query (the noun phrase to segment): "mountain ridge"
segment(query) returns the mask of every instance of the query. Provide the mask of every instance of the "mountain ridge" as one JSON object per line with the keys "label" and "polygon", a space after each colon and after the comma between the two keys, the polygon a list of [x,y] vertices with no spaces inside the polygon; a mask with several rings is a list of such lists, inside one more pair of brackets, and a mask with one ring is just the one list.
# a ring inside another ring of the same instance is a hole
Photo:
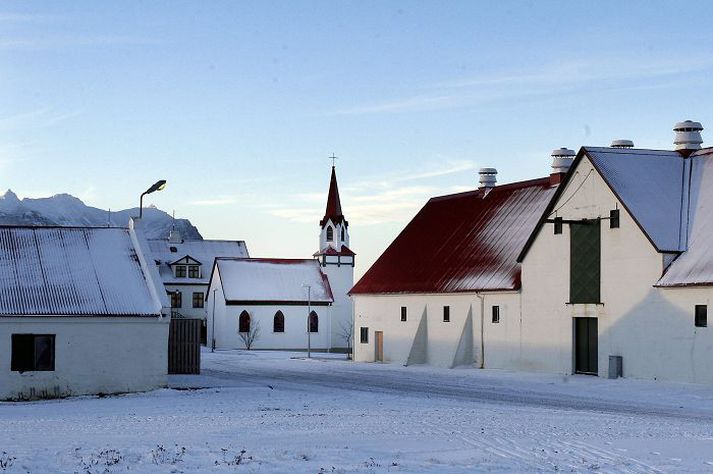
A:
{"label": "mountain ridge", "polygon": [[[110,211],[86,205],[81,199],[66,193],[57,194],[51,197],[19,199],[13,191],[9,189],[0,196],[0,225],[22,225],[45,226],[51,225],[66,226],[101,226],[124,227],[128,226],[129,218],[139,214],[139,208],[131,208],[118,211]],[[144,207],[143,216],[143,227],[146,237],[150,239],[167,239],[171,229],[175,228],[185,240],[202,240],[203,238],[197,228],[187,219],[175,219],[167,213],[155,207]]]}

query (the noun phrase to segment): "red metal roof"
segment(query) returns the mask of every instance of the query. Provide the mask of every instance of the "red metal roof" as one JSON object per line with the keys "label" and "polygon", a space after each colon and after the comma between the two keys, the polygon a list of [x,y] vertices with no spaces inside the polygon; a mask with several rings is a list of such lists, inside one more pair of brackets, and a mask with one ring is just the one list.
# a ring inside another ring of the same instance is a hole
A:
{"label": "red metal roof", "polygon": [[340,252],[330,246],[327,247],[313,254],[315,257],[323,255],[334,256],[353,256],[357,255],[350,249],[346,246],[342,244]]}
{"label": "red metal roof", "polygon": [[342,211],[336,176],[335,168],[333,165],[332,167],[330,183],[326,208],[324,218],[319,222],[322,227],[330,218],[334,224],[344,221],[346,225]]}
{"label": "red metal roof", "polygon": [[428,202],[352,289],[350,294],[407,293],[445,293],[487,290],[507,290],[518,289],[520,285],[520,265],[516,260],[557,187],[551,185],[548,177],[498,186],[486,193],[481,190],[433,198]]}

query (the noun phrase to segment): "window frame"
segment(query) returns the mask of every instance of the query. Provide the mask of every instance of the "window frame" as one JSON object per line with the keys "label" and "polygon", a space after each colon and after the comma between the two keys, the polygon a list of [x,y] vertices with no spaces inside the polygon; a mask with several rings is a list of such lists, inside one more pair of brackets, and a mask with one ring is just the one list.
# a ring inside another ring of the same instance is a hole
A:
{"label": "window frame", "polygon": [[334,228],[330,225],[328,225],[326,231],[326,240],[332,242],[334,241]]}
{"label": "window frame", "polygon": [[202,292],[193,292],[192,297],[192,307],[195,308],[204,308],[205,306],[205,294]]}
{"label": "window frame", "polygon": [[279,309],[275,314],[273,318],[273,333],[285,333],[285,320],[284,313]]}
{"label": "window frame", "polygon": [[316,311],[312,310],[309,314],[309,320],[308,318],[309,323],[308,328],[309,332],[314,334],[319,332],[319,316]]}
{"label": "window frame", "polygon": [[[29,372],[50,372],[55,371],[56,357],[56,334],[48,334],[16,333],[11,335],[11,371],[20,373]],[[48,341],[49,354],[47,363],[41,364],[41,359],[44,354],[38,354],[38,341],[43,339]],[[33,360],[21,360],[22,356],[26,357],[31,356]],[[24,344],[25,348],[21,348],[20,344]],[[20,352],[24,350],[24,355]]]}
{"label": "window frame", "polygon": [[187,270],[186,265],[176,265],[174,270],[176,279],[177,278],[186,278],[187,272],[186,274]]}
{"label": "window frame", "polygon": [[198,265],[188,265],[188,278],[200,278],[200,266]]}
{"label": "window frame", "polygon": [[167,291],[168,294],[170,298],[171,309],[178,309],[182,308],[182,292],[179,290],[175,290],[173,291]]}
{"label": "window frame", "polygon": [[363,344],[368,344],[369,342],[369,328],[367,327],[360,327],[360,343]]}
{"label": "window frame", "polygon": [[[240,314],[238,318],[238,334],[246,334],[250,332],[251,326],[251,317],[249,313],[244,309]],[[244,317],[247,317],[247,323],[244,323]],[[242,330],[245,329],[244,324],[247,324],[247,330]]]}
{"label": "window frame", "polygon": [[500,305],[492,305],[491,308],[491,320],[492,324],[498,324],[501,322]]}
{"label": "window frame", "polygon": [[694,312],[694,326],[698,328],[703,328],[707,327],[707,305],[695,305]]}
{"label": "window frame", "polygon": [[443,308],[443,322],[450,322],[450,306],[448,305],[444,305]]}
{"label": "window frame", "polygon": [[400,309],[400,321],[403,322],[407,322],[408,318],[408,310],[406,306],[401,306]]}

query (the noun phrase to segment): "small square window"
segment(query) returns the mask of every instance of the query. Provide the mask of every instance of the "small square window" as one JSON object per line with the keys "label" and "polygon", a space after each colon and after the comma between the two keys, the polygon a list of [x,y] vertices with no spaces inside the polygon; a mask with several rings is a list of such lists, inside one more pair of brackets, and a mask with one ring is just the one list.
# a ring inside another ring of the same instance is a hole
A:
{"label": "small square window", "polygon": [[369,340],[369,331],[368,327],[361,327],[360,330],[360,342],[363,344],[368,344]]}
{"label": "small square window", "polygon": [[499,323],[500,321],[500,310],[499,306],[492,306],[492,323]]}
{"label": "small square window", "polygon": [[443,321],[446,322],[450,322],[450,307],[448,306],[443,306]]}
{"label": "small square window", "polygon": [[707,305],[695,305],[695,327],[707,327]]}
{"label": "small square window", "polygon": [[186,276],[186,266],[184,265],[177,265],[175,269],[175,274],[177,278],[185,278]]}
{"label": "small square window", "polygon": [[610,228],[619,228],[620,226],[620,213],[619,209],[613,209],[615,210],[610,210],[610,216],[609,218]]}
{"label": "small square window", "polygon": [[400,315],[402,323],[403,322],[407,321],[407,307],[401,307]]}
{"label": "small square window", "polygon": [[13,334],[11,338],[12,347],[11,350],[11,370],[19,372],[32,371],[55,371],[55,335]]}
{"label": "small square window", "polygon": [[560,217],[556,217],[554,220],[554,234],[559,235],[557,234],[562,234],[563,230],[563,219]]}

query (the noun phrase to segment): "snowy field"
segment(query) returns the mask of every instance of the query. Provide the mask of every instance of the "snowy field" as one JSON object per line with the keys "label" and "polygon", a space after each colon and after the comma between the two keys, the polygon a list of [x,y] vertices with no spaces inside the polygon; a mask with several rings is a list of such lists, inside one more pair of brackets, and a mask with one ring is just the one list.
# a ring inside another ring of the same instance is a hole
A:
{"label": "snowy field", "polygon": [[204,375],[172,377],[172,388],[144,394],[25,403],[0,403],[0,472],[296,472],[317,473],[350,472],[713,472],[713,387],[689,384],[603,379],[583,376],[565,377],[470,369],[443,370],[431,368],[350,363],[333,357],[317,360],[291,359],[289,353],[239,351],[203,354]]}

